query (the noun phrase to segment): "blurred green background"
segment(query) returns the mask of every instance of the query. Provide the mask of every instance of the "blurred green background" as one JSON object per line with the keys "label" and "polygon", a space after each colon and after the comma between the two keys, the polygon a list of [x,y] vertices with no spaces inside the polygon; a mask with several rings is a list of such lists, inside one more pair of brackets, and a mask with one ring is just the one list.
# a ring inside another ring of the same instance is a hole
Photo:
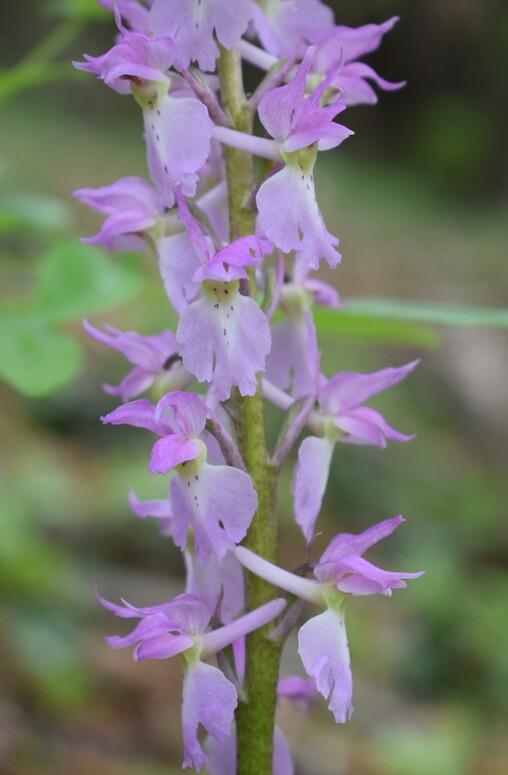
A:
{"label": "blurred green background", "polygon": [[[404,308],[392,306],[374,317],[374,306],[354,305],[342,317],[321,315],[324,371],[376,369],[421,357],[423,362],[409,381],[373,402],[400,431],[419,434],[410,445],[391,445],[386,451],[342,446],[336,452],[316,553],[337,530],[356,531],[400,512],[409,522],[369,556],[386,568],[428,571],[428,575],[389,599],[369,597],[350,600],[348,621],[355,685],[355,715],[347,727],[337,727],[322,701],[315,702],[308,718],[282,704],[279,719],[294,751],[297,775],[501,775],[507,769],[508,601],[507,440],[508,332],[468,308],[507,306],[507,83],[508,6],[500,0],[375,0],[341,3],[338,22],[355,25],[399,15],[403,19],[369,61],[385,78],[409,80],[405,91],[380,95],[379,106],[349,109],[343,120],[357,135],[322,161],[317,192],[331,231],[340,235],[344,263],[332,276],[344,297],[382,297],[457,305],[454,309],[424,305],[420,322],[402,320]],[[182,562],[170,542],[159,538],[155,525],[136,522],[126,504],[127,489],[148,497],[164,496],[166,481],[150,477],[145,467],[152,438],[128,428],[103,428],[98,418],[115,406],[100,384],[119,381],[126,368],[122,359],[85,339],[80,318],[152,334],[166,325],[170,312],[150,255],[106,256],[79,243],[78,236],[94,233],[101,219],[70,199],[74,188],[105,185],[125,175],[147,175],[137,105],[72,69],[69,60],[106,51],[114,34],[110,17],[88,0],[65,2],[21,0],[0,9],[0,377],[0,534],[0,771],[9,775],[160,775],[180,771],[180,666],[175,662],[134,664],[129,653],[109,651],[101,634],[120,630],[94,600],[94,583],[106,597],[147,605],[167,600],[182,589]],[[290,568],[300,564],[304,545],[291,520],[288,466],[280,484],[281,560]],[[301,670],[293,644],[285,661],[285,672]],[[276,438],[280,415],[268,413],[272,441]],[[430,325],[429,320],[475,325]]]}

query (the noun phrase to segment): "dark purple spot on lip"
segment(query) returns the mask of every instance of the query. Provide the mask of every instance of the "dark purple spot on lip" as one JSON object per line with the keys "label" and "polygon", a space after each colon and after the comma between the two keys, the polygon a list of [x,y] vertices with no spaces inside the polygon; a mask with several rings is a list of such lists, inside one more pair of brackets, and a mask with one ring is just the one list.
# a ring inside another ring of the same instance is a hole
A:
{"label": "dark purple spot on lip", "polygon": [[161,142],[160,141],[160,137],[158,133],[156,136],[157,141]]}
{"label": "dark purple spot on lip", "polygon": [[160,110],[157,110],[157,113],[160,117],[161,115],[161,114]]}
{"label": "dark purple spot on lip", "polygon": [[223,329],[223,335],[226,336],[227,334],[226,329]]}
{"label": "dark purple spot on lip", "polygon": [[166,164],[164,167],[164,170],[167,174],[168,172],[168,168]]}
{"label": "dark purple spot on lip", "polygon": [[232,306],[230,308],[232,312],[234,309],[234,307]]}
{"label": "dark purple spot on lip", "polygon": [[199,476],[197,475],[195,475],[195,480],[198,481],[199,480]]}
{"label": "dark purple spot on lip", "polygon": [[219,305],[217,302],[215,305],[214,303],[214,308],[217,309],[219,309]]}

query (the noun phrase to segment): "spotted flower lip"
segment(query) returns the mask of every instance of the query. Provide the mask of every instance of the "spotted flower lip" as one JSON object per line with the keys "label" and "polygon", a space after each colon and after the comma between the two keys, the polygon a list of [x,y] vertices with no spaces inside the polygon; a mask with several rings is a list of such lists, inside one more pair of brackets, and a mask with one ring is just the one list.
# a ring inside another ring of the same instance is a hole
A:
{"label": "spotted flower lip", "polygon": [[334,118],[346,107],[344,102],[338,99],[329,106],[321,106],[321,100],[339,66],[332,67],[316,88],[306,95],[307,81],[315,51],[315,47],[309,47],[291,82],[268,91],[261,99],[258,108],[260,120],[273,139],[255,137],[223,126],[213,128],[213,136],[220,141],[244,151],[277,161],[278,165],[261,185],[256,196],[258,212],[257,225],[259,233],[266,237],[285,254],[296,250],[296,258],[312,269],[317,269],[324,258],[332,269],[340,262],[341,256],[336,247],[340,241],[327,231],[316,199],[313,171],[318,151],[336,147],[354,133],[348,128],[335,122]]}
{"label": "spotted flower lip", "polygon": [[133,94],[143,111],[148,164],[152,179],[160,193],[166,207],[173,207],[175,200],[175,187],[181,186],[186,197],[195,195],[200,172],[209,157],[213,124],[204,105],[187,91],[174,96],[170,93],[171,81],[169,71],[176,63],[177,53],[173,39],[167,36],[154,38],[141,33],[127,30],[122,24],[120,15],[117,8],[114,15],[120,32],[119,41],[108,52],[98,57],[85,56],[85,62],[74,62],[75,67],[95,75],[120,94]]}
{"label": "spotted flower lip", "polygon": [[201,283],[201,296],[183,310],[176,334],[184,365],[200,382],[210,382],[217,400],[227,400],[236,385],[242,395],[253,395],[257,388],[257,374],[265,370],[265,359],[270,350],[271,340],[269,326],[266,317],[255,300],[239,292],[239,280],[248,278],[247,267],[258,265],[272,248],[270,240],[252,235],[239,238],[220,250],[215,250],[196,219],[192,215],[180,192],[177,191],[180,219],[186,226],[190,243],[201,264],[194,273],[191,281]]}
{"label": "spotted flower lip", "polygon": [[150,430],[160,437],[153,447],[149,467],[152,474],[165,474],[174,469],[169,490],[169,504],[172,517],[171,528],[173,541],[182,550],[186,549],[189,529],[194,531],[195,552],[198,563],[207,564],[215,557],[221,565],[226,556],[245,536],[257,506],[257,495],[249,475],[240,469],[224,465],[210,465],[206,460],[206,446],[200,437],[204,430],[208,411],[206,406],[196,394],[173,391],[164,396],[155,407],[149,400],[142,399],[122,405],[101,419],[104,423],[125,424]]}
{"label": "spotted flower lip", "polygon": [[338,101],[326,107],[321,106],[321,98],[333,78],[334,70],[330,71],[320,84],[306,97],[307,77],[310,71],[315,50],[312,46],[307,52],[292,81],[269,92],[263,97],[259,105],[259,115],[262,123],[277,143],[285,166],[266,180],[261,186],[256,197],[259,212],[258,223],[260,230],[283,252],[297,251],[297,258],[310,268],[317,269],[322,258],[333,268],[342,258],[336,249],[339,240],[327,231],[317,203],[314,186],[313,171],[317,151],[336,147],[351,135],[352,131],[333,120],[346,106],[343,102]]}

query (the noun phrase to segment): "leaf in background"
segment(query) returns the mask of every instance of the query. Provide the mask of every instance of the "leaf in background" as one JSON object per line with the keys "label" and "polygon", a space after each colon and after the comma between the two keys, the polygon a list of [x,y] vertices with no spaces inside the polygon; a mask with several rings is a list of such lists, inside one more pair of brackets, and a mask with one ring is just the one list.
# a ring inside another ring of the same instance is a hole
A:
{"label": "leaf in background", "polygon": [[67,0],[44,0],[40,3],[41,11],[45,16],[60,17],[75,19],[82,21],[102,21],[112,19],[112,14],[98,4],[96,0],[72,0],[72,3]]}
{"label": "leaf in background", "polygon": [[34,309],[47,322],[58,322],[83,317],[128,301],[138,292],[140,283],[139,274],[134,271],[131,265],[126,265],[121,256],[114,259],[110,258],[104,251],[96,247],[69,240],[50,249],[40,262],[34,297]]}
{"label": "leaf in background", "polygon": [[74,622],[57,615],[52,610],[31,610],[26,608],[21,610],[17,609],[11,612],[9,637],[16,646],[16,656],[20,663],[36,683],[36,687],[45,702],[56,708],[66,708],[81,704],[85,699],[90,689],[90,679],[80,648]]}
{"label": "leaf in background", "polygon": [[376,318],[370,315],[350,309],[350,301],[342,308],[336,309],[321,307],[314,307],[313,312],[314,320],[318,335],[344,335],[376,342],[408,344],[430,349],[437,347],[440,341],[438,333],[427,327],[410,322]]}
{"label": "leaf in background", "polygon": [[18,194],[0,198],[0,233],[14,233],[24,231],[43,233],[59,231],[69,228],[72,220],[70,206],[63,200],[45,195],[33,194]]}
{"label": "leaf in background", "polygon": [[356,313],[368,318],[397,320],[434,325],[470,327],[497,327],[508,328],[508,309],[500,309],[490,308],[393,299],[373,298],[352,298],[345,302],[344,310],[347,314]]}
{"label": "leaf in background", "polygon": [[74,377],[80,371],[82,363],[82,354],[79,345],[65,334],[47,329],[39,318],[29,314],[21,315],[0,310],[0,376],[20,392],[31,397],[39,396],[55,391]]}
{"label": "leaf in background", "polygon": [[21,92],[34,87],[63,80],[81,80],[81,75],[65,62],[35,62],[16,65],[11,68],[0,71],[0,108],[12,97]]}

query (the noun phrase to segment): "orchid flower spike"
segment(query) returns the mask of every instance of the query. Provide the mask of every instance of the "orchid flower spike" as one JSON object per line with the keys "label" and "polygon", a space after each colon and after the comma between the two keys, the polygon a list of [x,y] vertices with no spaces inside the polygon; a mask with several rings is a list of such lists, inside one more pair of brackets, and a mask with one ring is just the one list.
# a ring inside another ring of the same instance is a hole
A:
{"label": "orchid flower spike", "polygon": [[415,579],[425,572],[410,573],[388,572],[380,569],[363,559],[364,552],[379,541],[389,535],[405,520],[401,515],[377,524],[357,535],[339,534],[330,542],[314,569],[314,579],[307,579],[281,569],[263,559],[244,547],[237,547],[236,554],[241,563],[249,570],[269,582],[321,608],[324,612],[306,622],[300,629],[298,637],[300,657],[309,676],[315,680],[317,689],[329,702],[329,707],[338,723],[344,723],[350,718],[353,711],[352,698],[352,678],[348,645],[345,627],[345,602],[347,595],[383,594],[390,597],[393,589],[406,588],[406,579]]}

